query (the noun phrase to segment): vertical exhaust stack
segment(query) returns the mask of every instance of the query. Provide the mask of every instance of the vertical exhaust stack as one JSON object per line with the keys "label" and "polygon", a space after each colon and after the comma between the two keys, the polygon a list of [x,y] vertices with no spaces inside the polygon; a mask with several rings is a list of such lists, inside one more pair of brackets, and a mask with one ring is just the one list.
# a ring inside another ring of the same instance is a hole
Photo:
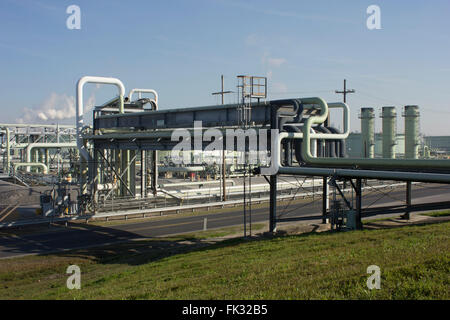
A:
{"label": "vertical exhaust stack", "polygon": [[396,131],[396,125],[397,115],[395,107],[390,106],[388,107],[383,107],[381,116],[382,120],[382,157],[389,159],[395,159]]}
{"label": "vertical exhaust stack", "polygon": [[361,112],[360,116],[361,122],[362,144],[362,158],[374,158],[374,148],[375,144],[374,133],[374,120],[375,116],[373,108],[361,108]]}
{"label": "vertical exhaust stack", "polygon": [[414,105],[409,105],[404,107],[404,111],[403,116],[405,119],[405,158],[410,159],[418,159],[419,143],[419,115],[420,115],[418,106]]}

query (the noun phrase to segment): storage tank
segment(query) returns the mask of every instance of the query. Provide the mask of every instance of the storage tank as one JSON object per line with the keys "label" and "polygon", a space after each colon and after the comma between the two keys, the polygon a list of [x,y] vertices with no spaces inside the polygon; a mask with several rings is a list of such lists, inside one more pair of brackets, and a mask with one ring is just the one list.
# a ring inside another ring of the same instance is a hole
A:
{"label": "storage tank", "polygon": [[361,156],[364,158],[374,158],[374,148],[375,144],[374,133],[374,120],[375,116],[373,108],[361,108],[361,112],[360,116],[361,122],[361,132],[362,136],[361,143],[361,148],[362,152]]}
{"label": "storage tank", "polygon": [[382,157],[386,158],[395,159],[396,132],[396,118],[397,116],[395,107],[390,106],[388,107],[383,107],[381,116],[382,120],[382,150],[383,148]]}
{"label": "storage tank", "polygon": [[403,116],[405,119],[405,158],[416,159],[418,158],[419,148],[420,143],[419,138],[419,113],[418,106],[414,105],[409,105],[404,107],[404,111]]}

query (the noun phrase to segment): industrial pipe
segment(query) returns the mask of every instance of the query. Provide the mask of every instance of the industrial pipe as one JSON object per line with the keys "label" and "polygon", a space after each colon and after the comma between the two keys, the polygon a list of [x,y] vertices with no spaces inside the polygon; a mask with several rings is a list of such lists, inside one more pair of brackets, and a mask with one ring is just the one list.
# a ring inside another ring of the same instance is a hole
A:
{"label": "industrial pipe", "polygon": [[14,163],[13,166],[14,167],[14,171],[16,171],[18,167],[36,167],[41,168],[44,174],[48,173],[48,168],[45,164],[37,162],[23,162],[19,163]]}
{"label": "industrial pipe", "polygon": [[156,105],[155,111],[156,110],[158,109],[158,95],[156,91],[152,89],[142,89],[134,88],[129,92],[128,96],[129,102],[130,100],[131,102],[133,93],[151,93],[153,94],[155,98],[154,101]]}
{"label": "industrial pipe", "polygon": [[74,142],[70,143],[33,143],[29,144],[26,148],[26,160],[27,162],[31,162],[31,153],[32,149],[37,148],[43,148],[47,149],[56,148],[76,148],[77,144]]}
{"label": "industrial pipe", "polygon": [[403,181],[428,182],[431,183],[450,183],[450,174],[421,173],[415,172],[403,172],[385,171],[369,170],[347,169],[321,168],[301,167],[281,167],[278,172],[279,174],[298,175],[321,176],[327,177],[328,176],[334,176],[351,178],[374,179],[379,179]]}
{"label": "industrial pipe", "polygon": [[[153,173],[152,186],[154,189],[154,193],[156,194],[158,176],[158,168],[157,164],[158,158],[158,151],[154,150],[152,155],[153,167],[152,169]],[[155,96],[154,103],[154,110],[157,111],[158,109],[158,95],[156,91],[152,89],[141,89],[133,88],[129,93],[128,97],[129,101],[131,101],[133,93],[137,92],[140,93],[151,93]],[[143,180],[142,179],[141,184],[141,188],[143,185]],[[143,177],[140,178],[143,179]],[[145,155],[145,150],[144,153]]]}
{"label": "industrial pipe", "polygon": [[[313,124],[320,124],[324,122],[328,115],[328,105],[322,98],[306,98],[301,100],[303,103],[314,104],[318,105],[320,109],[320,114],[311,116],[307,119],[303,129],[302,154],[303,159],[309,164],[323,166],[357,166],[365,168],[382,167],[402,169],[420,169],[433,168],[450,169],[450,161],[446,160],[427,160],[405,159],[398,160],[396,159],[372,159],[350,158],[316,158],[311,155],[310,148],[310,141],[313,136],[310,133],[310,129]],[[339,139],[337,136],[333,139]]]}
{"label": "industrial pipe", "polygon": [[76,104],[77,108],[76,117],[77,141],[77,146],[79,150],[82,157],[87,161],[90,159],[89,154],[84,146],[81,131],[83,127],[83,115],[84,111],[83,98],[83,88],[86,83],[90,83],[109,84],[115,85],[119,90],[119,98],[120,102],[119,107],[119,112],[122,113],[124,112],[124,102],[125,88],[123,84],[119,79],[113,78],[104,77],[88,76],[84,76],[78,80],[77,84],[76,97]]}
{"label": "industrial pipe", "polygon": [[0,126],[1,127],[6,127],[13,128],[11,127],[18,128],[57,128],[59,125],[59,128],[71,128],[75,129],[77,127],[70,125],[63,125],[43,124],[16,124],[12,123],[12,124],[5,123],[1,123]]}

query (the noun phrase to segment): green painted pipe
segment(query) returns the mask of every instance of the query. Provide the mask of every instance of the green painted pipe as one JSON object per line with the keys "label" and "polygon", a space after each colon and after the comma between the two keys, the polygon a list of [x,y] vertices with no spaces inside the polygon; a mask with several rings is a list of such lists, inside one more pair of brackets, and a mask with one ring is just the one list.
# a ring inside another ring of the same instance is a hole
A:
{"label": "green painted pipe", "polygon": [[405,119],[405,158],[417,159],[418,157],[420,141],[419,140],[419,115],[418,106],[413,105],[409,105],[404,107],[404,111],[403,116]]}
{"label": "green painted pipe", "polygon": [[316,116],[311,116],[307,119],[303,128],[302,155],[303,159],[309,164],[320,166],[355,166],[363,168],[371,168],[375,167],[401,169],[450,169],[450,160],[429,160],[407,159],[373,159],[351,158],[323,158],[313,157],[310,151],[311,137],[310,130],[313,124],[322,124],[326,119],[328,115],[328,105],[323,99],[316,97],[313,98],[309,98],[301,99],[302,103],[307,104],[314,104],[319,106],[320,110],[320,114]]}
{"label": "green painted pipe", "polygon": [[37,162],[23,162],[19,163],[13,163],[14,171],[16,171],[18,167],[36,167],[41,168],[43,173],[45,174],[48,173],[48,168],[45,164]]}

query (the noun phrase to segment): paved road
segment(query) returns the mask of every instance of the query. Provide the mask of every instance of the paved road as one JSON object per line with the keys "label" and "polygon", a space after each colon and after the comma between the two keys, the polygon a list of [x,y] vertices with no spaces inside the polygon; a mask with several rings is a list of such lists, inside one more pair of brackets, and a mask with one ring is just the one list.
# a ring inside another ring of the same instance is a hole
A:
{"label": "paved road", "polygon": [[[207,217],[208,229],[232,226],[242,224],[243,220],[242,210],[224,212],[201,215],[155,220],[149,219],[148,221],[104,227],[80,224],[69,228],[56,227],[46,232],[35,233],[18,236],[0,236],[0,258],[42,253],[46,253],[70,249],[107,244],[141,238],[145,238],[199,231],[203,229],[203,219]],[[318,221],[318,217],[321,213],[321,198],[313,202],[309,198],[304,202],[288,205],[286,201],[278,206],[278,215],[285,218],[299,217],[311,222]],[[450,200],[450,185],[431,185],[427,187],[419,186],[413,186],[413,203],[436,202]],[[363,207],[369,206],[402,204],[405,194],[404,189],[388,190],[383,190],[368,192],[363,198]],[[268,222],[269,208],[261,208],[252,210],[252,222]],[[379,199],[383,193],[387,195]]]}

